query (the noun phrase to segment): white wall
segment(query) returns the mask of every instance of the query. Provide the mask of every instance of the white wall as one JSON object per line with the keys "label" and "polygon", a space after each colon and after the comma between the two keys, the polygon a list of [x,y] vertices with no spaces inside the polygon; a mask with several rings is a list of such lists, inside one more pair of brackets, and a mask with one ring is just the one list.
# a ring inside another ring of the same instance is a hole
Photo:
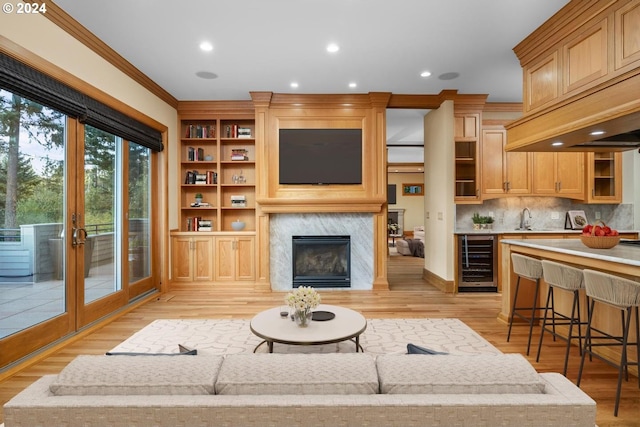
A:
{"label": "white wall", "polygon": [[424,196],[402,196],[402,183],[424,183],[424,173],[388,173],[388,184],[396,184],[396,204],[387,205],[389,209],[405,209],[404,216],[404,232],[411,232],[415,226],[420,226],[424,225]]}
{"label": "white wall", "polygon": [[454,160],[454,108],[453,101],[444,101],[438,110],[433,110],[424,117],[425,174],[425,222],[425,269],[445,280],[450,281],[454,279],[453,269],[454,263],[454,255],[453,236],[455,222],[454,187],[453,176]]}

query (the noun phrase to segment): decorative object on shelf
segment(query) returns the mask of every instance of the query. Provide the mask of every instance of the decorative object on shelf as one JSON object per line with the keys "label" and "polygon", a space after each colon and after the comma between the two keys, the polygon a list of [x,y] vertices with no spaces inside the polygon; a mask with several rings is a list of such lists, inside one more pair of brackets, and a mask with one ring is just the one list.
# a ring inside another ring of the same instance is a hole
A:
{"label": "decorative object on shelf", "polygon": [[303,327],[307,327],[312,318],[312,310],[320,304],[321,298],[318,292],[312,287],[301,286],[286,295],[285,300],[286,304],[295,312],[292,315],[298,326]]}
{"label": "decorative object on shelf", "polygon": [[490,216],[482,216],[477,212],[472,216],[473,228],[475,230],[488,229],[492,229],[492,225],[494,221],[494,218]]}
{"label": "decorative object on shelf", "polygon": [[243,172],[241,169],[239,174],[234,174],[232,177],[232,182],[235,184],[242,184],[246,183],[246,179],[243,174]]}
{"label": "decorative object on shelf", "polygon": [[615,247],[620,241],[620,237],[618,231],[611,228],[601,221],[596,221],[595,225],[588,224],[584,226],[580,239],[585,246],[595,249],[609,249]]}
{"label": "decorative object on shelf", "polygon": [[214,159],[212,155],[205,155],[204,158],[205,161],[213,161]]}
{"label": "decorative object on shelf", "polygon": [[231,223],[232,228],[236,231],[240,231],[244,229],[245,225],[245,222],[244,222],[239,219],[236,220]]}
{"label": "decorative object on shelf", "polygon": [[203,200],[203,195],[200,193],[196,193],[194,197],[195,199],[196,204],[201,204]]}

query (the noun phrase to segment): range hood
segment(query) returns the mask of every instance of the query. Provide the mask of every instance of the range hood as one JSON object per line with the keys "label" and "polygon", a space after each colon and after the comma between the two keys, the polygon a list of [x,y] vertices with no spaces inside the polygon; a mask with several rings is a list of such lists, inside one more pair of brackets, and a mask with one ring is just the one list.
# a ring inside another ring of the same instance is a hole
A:
{"label": "range hood", "polygon": [[507,140],[506,151],[550,152],[563,151],[606,152],[635,150],[640,149],[640,98],[637,91],[640,86],[640,74],[636,74],[631,77],[575,97],[569,101],[545,109],[537,113],[526,115],[507,125]]}

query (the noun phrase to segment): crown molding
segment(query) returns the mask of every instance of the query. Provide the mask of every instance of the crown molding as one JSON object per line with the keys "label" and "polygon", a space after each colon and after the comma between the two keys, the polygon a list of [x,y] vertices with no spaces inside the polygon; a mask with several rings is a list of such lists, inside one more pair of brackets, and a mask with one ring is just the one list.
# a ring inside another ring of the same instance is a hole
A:
{"label": "crown molding", "polygon": [[177,110],[178,100],[125,59],[69,15],[51,0],[44,0],[48,11],[43,15],[63,30],[93,51],[135,81],[168,104]]}

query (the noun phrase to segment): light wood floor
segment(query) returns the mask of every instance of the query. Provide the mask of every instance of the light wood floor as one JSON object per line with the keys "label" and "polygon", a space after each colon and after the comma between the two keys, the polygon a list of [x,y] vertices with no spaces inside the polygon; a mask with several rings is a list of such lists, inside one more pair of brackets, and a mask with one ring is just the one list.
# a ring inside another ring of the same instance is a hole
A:
{"label": "light wood floor", "polygon": [[[4,403],[42,375],[58,372],[78,354],[103,354],[157,318],[250,318],[257,312],[281,303],[284,293],[258,292],[249,287],[204,284],[200,285],[187,284],[173,287],[170,292],[124,315],[106,326],[71,344],[43,360],[0,383],[0,405]],[[422,258],[391,256],[389,264],[390,291],[354,291],[322,292],[323,303],[343,305],[362,312],[367,318],[417,318],[422,317],[459,318],[503,352],[525,352],[528,327],[515,325],[510,343],[506,343],[507,325],[497,320],[501,296],[494,294],[444,294],[422,279]],[[636,377],[631,377],[629,382],[624,382],[619,417],[613,416],[617,370],[600,361],[586,362],[581,388],[597,401],[598,409],[597,422],[599,427],[616,426],[640,426],[640,391]],[[529,360],[539,372],[561,372],[564,355],[564,341],[554,342],[546,336],[540,363],[534,362],[539,334],[535,334]],[[575,382],[580,361],[577,347],[571,355],[567,377]]]}

